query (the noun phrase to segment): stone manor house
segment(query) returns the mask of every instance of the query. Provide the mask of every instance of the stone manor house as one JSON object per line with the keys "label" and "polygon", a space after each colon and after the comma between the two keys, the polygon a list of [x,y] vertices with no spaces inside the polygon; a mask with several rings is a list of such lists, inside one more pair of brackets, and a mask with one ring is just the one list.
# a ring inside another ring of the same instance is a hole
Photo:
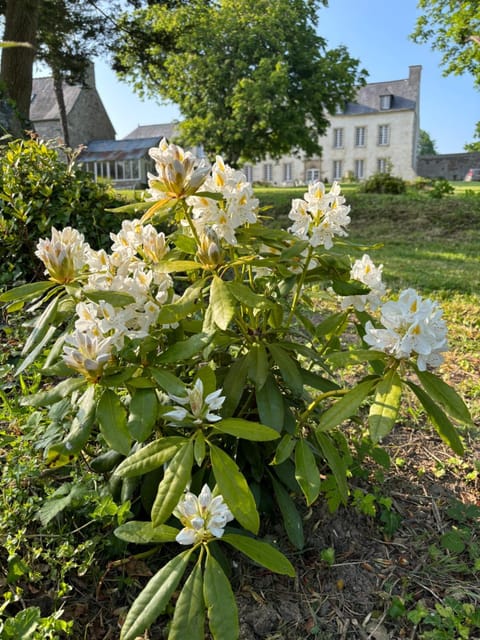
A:
{"label": "stone manor house", "polygon": [[[363,180],[375,173],[391,169],[392,173],[407,180],[415,179],[417,172],[417,146],[419,131],[419,109],[421,66],[409,66],[409,78],[368,84],[358,90],[355,102],[347,102],[343,108],[330,118],[330,127],[320,141],[323,151],[321,157],[284,156],[279,159],[268,159],[255,165],[245,165],[243,169],[249,181],[277,185],[305,184],[318,179],[330,181],[351,178]],[[163,136],[174,142],[176,123],[140,126],[122,139],[116,141],[113,127],[96,88],[93,66],[85,87],[65,85],[65,98],[72,147],[81,144],[87,145],[79,159],[97,178],[112,180],[117,187],[141,188],[146,185],[148,171],[154,171],[153,163],[148,155],[148,148],[157,145]],[[51,77],[34,79],[31,116],[37,132],[45,139],[61,137],[59,118]],[[198,158],[204,155],[200,147],[191,150]]]}

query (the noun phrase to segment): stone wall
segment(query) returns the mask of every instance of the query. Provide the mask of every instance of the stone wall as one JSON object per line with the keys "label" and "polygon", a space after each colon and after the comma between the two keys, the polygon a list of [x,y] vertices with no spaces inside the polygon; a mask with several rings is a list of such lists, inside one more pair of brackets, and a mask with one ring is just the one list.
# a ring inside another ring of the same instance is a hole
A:
{"label": "stone wall", "polygon": [[467,152],[469,153],[443,154],[424,156],[420,156],[417,161],[417,174],[422,177],[429,178],[444,178],[448,180],[463,180],[469,169],[480,167],[480,152]]}

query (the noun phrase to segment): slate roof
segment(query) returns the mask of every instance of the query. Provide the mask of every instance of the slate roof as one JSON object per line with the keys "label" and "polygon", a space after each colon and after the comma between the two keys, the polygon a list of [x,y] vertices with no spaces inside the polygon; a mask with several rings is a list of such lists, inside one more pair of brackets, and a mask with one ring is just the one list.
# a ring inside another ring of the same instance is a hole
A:
{"label": "slate roof", "polygon": [[107,160],[113,160],[139,159],[148,156],[148,150],[152,147],[158,146],[161,137],[156,136],[154,137],[130,139],[126,138],[119,140],[98,140],[89,142],[86,149],[82,152],[79,158],[80,162],[89,162]]}
{"label": "slate roof", "polygon": [[[32,94],[30,110],[30,121],[37,122],[49,120],[58,120],[60,116],[53,83],[53,77],[45,77],[43,78],[34,78],[32,86]],[[78,85],[70,85],[63,82],[63,90],[65,103],[67,114],[71,111],[83,88]]]}
{"label": "slate roof", "polygon": [[391,108],[384,111],[414,110],[416,106],[416,88],[408,79],[386,82],[370,83],[362,87],[358,90],[355,102],[348,102],[343,113],[345,115],[354,115],[380,112],[380,96],[387,95],[392,95]]}
{"label": "slate roof", "polygon": [[160,140],[165,137],[169,142],[174,136],[177,124],[174,120],[174,122],[163,124],[140,125],[121,140],[148,138],[156,137]]}

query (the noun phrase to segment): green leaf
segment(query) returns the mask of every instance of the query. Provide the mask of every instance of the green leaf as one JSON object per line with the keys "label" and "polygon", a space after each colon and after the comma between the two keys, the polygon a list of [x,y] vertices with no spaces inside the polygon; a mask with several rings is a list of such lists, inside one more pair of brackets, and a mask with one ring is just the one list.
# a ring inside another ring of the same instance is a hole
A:
{"label": "green leaf", "polygon": [[369,417],[369,430],[371,438],[374,443],[378,443],[391,431],[395,424],[397,417],[400,405],[402,390],[402,383],[397,373],[393,370],[389,370],[383,379],[377,385],[373,402],[370,408]]}
{"label": "green leaf", "polygon": [[30,366],[38,357],[42,352],[53,336],[57,329],[54,325],[50,325],[42,337],[38,339],[35,347],[31,349],[27,357],[22,361],[20,365],[15,372],[15,376],[17,376]]}
{"label": "green leaf", "polygon": [[272,482],[276,500],[282,515],[286,533],[291,543],[298,549],[304,548],[304,536],[302,520],[294,502],[285,487],[279,482],[272,477]]}
{"label": "green leaf", "polygon": [[235,300],[231,294],[225,282],[217,276],[214,276],[210,288],[210,306],[213,320],[218,327],[223,330],[226,330],[235,313]]}
{"label": "green leaf", "polygon": [[268,543],[247,536],[230,533],[226,533],[221,539],[246,555],[255,562],[278,574],[287,575],[291,577],[295,577],[295,569],[288,559],[278,550]]}
{"label": "green leaf", "polygon": [[282,436],[281,440],[278,444],[275,453],[274,458],[271,464],[276,465],[282,464],[286,460],[288,459],[295,448],[296,441],[291,434],[287,433]]}
{"label": "green leaf", "polygon": [[144,475],[160,467],[169,461],[187,441],[184,437],[175,436],[169,437],[162,437],[136,451],[136,452],[129,456],[119,465],[115,471],[115,475],[122,477],[134,477],[140,475]]}
{"label": "green leaf", "polygon": [[184,585],[176,602],[168,638],[168,640],[204,640],[205,636],[205,608],[203,592],[203,579],[200,561],[198,561]]}
{"label": "green leaf", "polygon": [[5,636],[1,635],[7,640],[9,639],[29,640],[31,639],[40,622],[41,616],[41,611],[39,607],[30,607],[19,611],[14,618],[6,618],[3,629]]}
{"label": "green leaf", "polygon": [[345,505],[348,499],[349,490],[347,480],[347,469],[344,461],[334,443],[328,435],[323,433],[319,430],[315,430],[315,435],[318,443],[324,455],[333,474],[342,501]]}
{"label": "green leaf", "polygon": [[115,536],[124,541],[135,544],[146,544],[171,542],[175,541],[176,536],[179,531],[178,529],[164,524],[154,527],[151,522],[143,521],[136,521],[132,520],[121,525],[114,530]]}
{"label": "green leaf", "polygon": [[42,281],[40,282],[30,283],[17,287],[5,292],[0,295],[0,303],[9,302],[20,300],[26,301],[38,297],[46,291],[54,287],[58,287],[57,283],[50,281]]}
{"label": "green leaf", "polygon": [[264,345],[260,343],[254,343],[251,347],[247,357],[248,361],[248,377],[255,385],[257,390],[262,389],[269,375],[269,366],[267,354]]}
{"label": "green leaf", "polygon": [[337,367],[344,367],[352,365],[362,364],[369,361],[381,360],[385,361],[387,357],[383,352],[372,350],[374,349],[355,349],[356,350],[330,352],[326,354],[328,362]]}
{"label": "green leaf", "polygon": [[333,334],[338,334],[343,331],[344,326],[348,319],[348,311],[342,311],[344,312],[335,313],[330,315],[324,320],[318,324],[315,328],[315,334],[317,337],[326,336]]}
{"label": "green leaf", "polygon": [[459,455],[464,455],[464,448],[459,435],[456,429],[442,409],[438,406],[422,388],[407,379],[407,383],[420,401],[435,428],[443,440],[451,447],[453,451]]}
{"label": "green leaf", "polygon": [[217,560],[208,552],[205,568],[203,590],[205,603],[207,607],[209,626],[211,632],[214,640],[237,640],[239,636],[239,632],[238,611],[234,595],[229,581]]}
{"label": "green leaf", "polygon": [[434,374],[428,371],[417,371],[417,375],[424,389],[431,398],[436,402],[441,405],[444,410],[453,418],[464,424],[472,425],[473,421],[469,411],[463,400],[454,389]]}
{"label": "green leaf", "polygon": [[233,459],[217,446],[210,444],[210,454],[213,472],[217,483],[219,492],[224,498],[232,513],[242,527],[256,534],[259,528],[259,516],[253,495],[244,476],[240,471]]}
{"label": "green leaf", "polygon": [[29,353],[35,345],[39,343],[48,332],[51,331],[51,327],[54,323],[58,310],[59,298],[55,297],[50,302],[36,321],[34,328],[26,341],[22,351],[23,356]]}
{"label": "green leaf", "polygon": [[185,489],[190,481],[193,462],[193,442],[189,439],[177,452],[170,462],[159,485],[151,513],[152,522],[155,527],[162,524],[168,519],[180,500]]}
{"label": "green leaf", "polygon": [[298,368],[297,364],[280,345],[272,343],[267,345],[275,363],[278,367],[285,383],[294,394],[301,395],[303,388],[303,380]]}
{"label": "green leaf", "polygon": [[259,415],[261,422],[281,433],[284,426],[285,417],[284,398],[275,381],[273,376],[268,376],[264,385],[259,389],[257,388],[255,393]]}
{"label": "green leaf", "polygon": [[255,422],[248,421],[240,418],[227,418],[219,422],[213,423],[211,426],[215,429],[233,436],[253,441],[268,441],[276,439],[279,437],[279,433],[275,430],[265,425]]}
{"label": "green leaf", "polygon": [[174,395],[182,396],[186,395],[186,389],[184,384],[178,377],[166,370],[152,367],[145,372],[149,372],[160,388],[167,393],[170,393]]}
{"label": "green leaf", "polygon": [[320,474],[316,462],[315,457],[308,443],[305,439],[301,438],[297,443],[295,449],[295,477],[306,499],[307,505],[311,505],[318,497],[320,490]]}
{"label": "green leaf", "polygon": [[158,402],[157,396],[154,390],[146,388],[139,388],[133,393],[129,407],[129,413],[127,425],[128,431],[134,440],[141,442],[145,441],[150,435],[156,422]]}
{"label": "green leaf", "polygon": [[164,363],[176,363],[180,361],[188,360],[193,357],[201,354],[212,338],[203,333],[199,333],[191,336],[186,340],[174,344],[161,354],[157,361]]}
{"label": "green leaf", "polygon": [[71,395],[75,391],[79,389],[87,383],[83,377],[71,377],[62,381],[50,389],[22,398],[20,402],[24,405],[36,407],[47,406],[57,403],[67,396]]}
{"label": "green leaf", "polygon": [[228,369],[228,371],[223,382],[223,391],[226,397],[225,401],[222,408],[222,414],[228,416],[232,415],[237,407],[244,392],[246,384],[248,368],[248,358],[245,356],[239,356]]}
{"label": "green leaf", "polygon": [[320,422],[315,431],[330,431],[355,414],[357,410],[369,394],[377,379],[369,379],[361,382],[336,402],[320,416]]}
{"label": "green leaf", "polygon": [[136,302],[134,297],[129,294],[121,292],[100,290],[100,291],[84,291],[84,295],[90,300],[98,304],[102,301],[112,305],[114,307],[123,307]]}
{"label": "green leaf", "polygon": [[112,390],[107,388],[103,392],[99,400],[96,413],[101,432],[107,443],[111,448],[127,456],[131,446],[131,438],[127,428],[127,419],[126,410],[116,393]]}
{"label": "green leaf", "polygon": [[163,273],[188,272],[189,271],[201,269],[202,265],[198,262],[187,260],[165,260],[158,263],[155,267],[156,271]]}
{"label": "green leaf", "polygon": [[224,283],[233,297],[239,302],[245,306],[254,309],[260,309],[273,306],[271,302],[263,295],[258,294],[252,291],[251,288],[237,281],[228,281]]}
{"label": "green leaf", "polygon": [[173,593],[176,589],[188,565],[192,550],[188,549],[171,560],[158,571],[148,583],[133,603],[129,610],[120,634],[120,640],[136,640],[164,611]]}

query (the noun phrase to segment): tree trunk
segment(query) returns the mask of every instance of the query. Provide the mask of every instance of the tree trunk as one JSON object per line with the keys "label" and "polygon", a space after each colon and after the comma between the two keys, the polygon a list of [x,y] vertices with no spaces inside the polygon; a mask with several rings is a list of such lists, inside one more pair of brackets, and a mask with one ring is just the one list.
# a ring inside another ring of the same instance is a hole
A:
{"label": "tree trunk", "polygon": [[58,69],[52,68],[54,89],[59,110],[59,114],[63,137],[63,142],[66,147],[70,147],[69,130],[65,102],[64,97],[62,76]]}
{"label": "tree trunk", "polygon": [[[33,64],[35,52],[33,48],[21,47],[9,47],[3,49],[0,70],[0,75],[9,98],[15,102],[20,117],[26,121],[29,120],[30,107],[32,88]],[[35,46],[40,0],[6,0],[4,41],[27,42]]]}

